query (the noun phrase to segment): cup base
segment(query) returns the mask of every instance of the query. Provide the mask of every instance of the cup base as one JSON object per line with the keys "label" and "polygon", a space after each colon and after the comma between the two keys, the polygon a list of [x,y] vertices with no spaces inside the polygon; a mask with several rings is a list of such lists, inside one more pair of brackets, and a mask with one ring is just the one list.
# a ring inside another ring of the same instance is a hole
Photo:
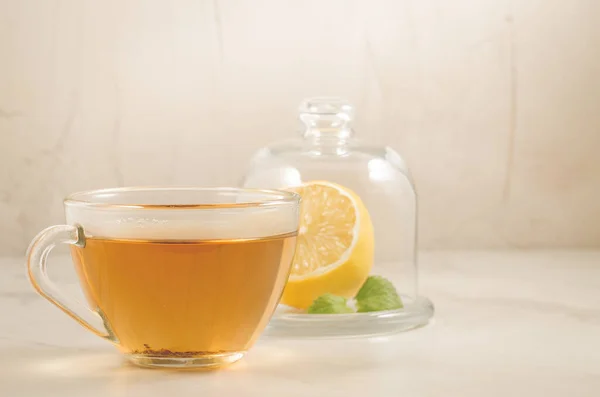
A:
{"label": "cup base", "polygon": [[154,356],[139,354],[133,354],[127,355],[128,360],[134,364],[142,367],[151,368],[176,369],[216,369],[233,363],[239,360],[243,357],[245,352],[229,352],[227,353],[207,354],[207,355],[191,357],[176,357]]}

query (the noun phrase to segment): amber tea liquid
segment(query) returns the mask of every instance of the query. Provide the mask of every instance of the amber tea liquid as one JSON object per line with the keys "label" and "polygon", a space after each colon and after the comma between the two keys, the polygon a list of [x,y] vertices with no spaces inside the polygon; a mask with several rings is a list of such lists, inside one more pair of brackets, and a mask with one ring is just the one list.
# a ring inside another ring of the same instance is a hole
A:
{"label": "amber tea liquid", "polygon": [[92,308],[100,313],[118,341],[119,347],[127,354],[191,357],[214,354],[246,351],[262,331],[275,308],[288,275],[295,244],[295,233],[250,239],[182,241],[138,240],[87,238],[84,248],[73,246],[72,253],[84,292]]}

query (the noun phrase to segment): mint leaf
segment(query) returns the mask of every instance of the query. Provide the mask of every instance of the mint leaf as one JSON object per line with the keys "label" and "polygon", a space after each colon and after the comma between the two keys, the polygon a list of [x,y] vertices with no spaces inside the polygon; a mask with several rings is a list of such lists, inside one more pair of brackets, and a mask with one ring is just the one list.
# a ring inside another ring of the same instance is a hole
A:
{"label": "mint leaf", "polygon": [[306,311],[310,314],[334,314],[351,313],[354,311],[347,306],[345,298],[341,297],[328,293],[327,293],[320,296],[314,300],[312,304]]}
{"label": "mint leaf", "polygon": [[379,276],[369,276],[355,297],[357,309],[358,312],[368,312],[388,310],[398,309],[403,307],[402,301],[395,288],[391,282],[383,277]]}

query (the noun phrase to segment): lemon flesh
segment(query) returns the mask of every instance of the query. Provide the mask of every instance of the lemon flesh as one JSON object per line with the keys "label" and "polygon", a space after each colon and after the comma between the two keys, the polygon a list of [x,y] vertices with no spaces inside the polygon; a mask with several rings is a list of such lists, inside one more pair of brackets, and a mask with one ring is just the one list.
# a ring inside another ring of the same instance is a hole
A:
{"label": "lemon flesh", "polygon": [[302,195],[300,215],[300,225],[296,250],[289,279],[286,285],[281,302],[292,307],[304,309],[311,305],[316,298],[326,293],[351,298],[356,294],[368,276],[373,265],[374,249],[373,227],[367,210],[358,196],[349,189],[330,182],[314,181],[290,189]]}

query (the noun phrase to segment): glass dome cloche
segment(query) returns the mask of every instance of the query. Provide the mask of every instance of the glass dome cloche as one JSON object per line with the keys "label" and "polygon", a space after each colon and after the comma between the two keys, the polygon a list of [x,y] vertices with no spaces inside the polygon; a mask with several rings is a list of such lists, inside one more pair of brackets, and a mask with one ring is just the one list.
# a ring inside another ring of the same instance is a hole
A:
{"label": "glass dome cloche", "polygon": [[244,187],[290,189],[302,196],[300,227],[294,263],[281,301],[267,329],[267,334],[274,336],[307,337],[363,336],[387,334],[410,329],[426,324],[434,312],[432,302],[418,294],[418,275],[416,245],[417,215],[417,197],[407,166],[398,153],[388,147],[377,147],[356,139],[352,128],[353,108],[348,101],[333,97],[321,97],[305,100],[300,107],[298,116],[304,127],[300,135],[262,148],[255,154],[241,183]]}

